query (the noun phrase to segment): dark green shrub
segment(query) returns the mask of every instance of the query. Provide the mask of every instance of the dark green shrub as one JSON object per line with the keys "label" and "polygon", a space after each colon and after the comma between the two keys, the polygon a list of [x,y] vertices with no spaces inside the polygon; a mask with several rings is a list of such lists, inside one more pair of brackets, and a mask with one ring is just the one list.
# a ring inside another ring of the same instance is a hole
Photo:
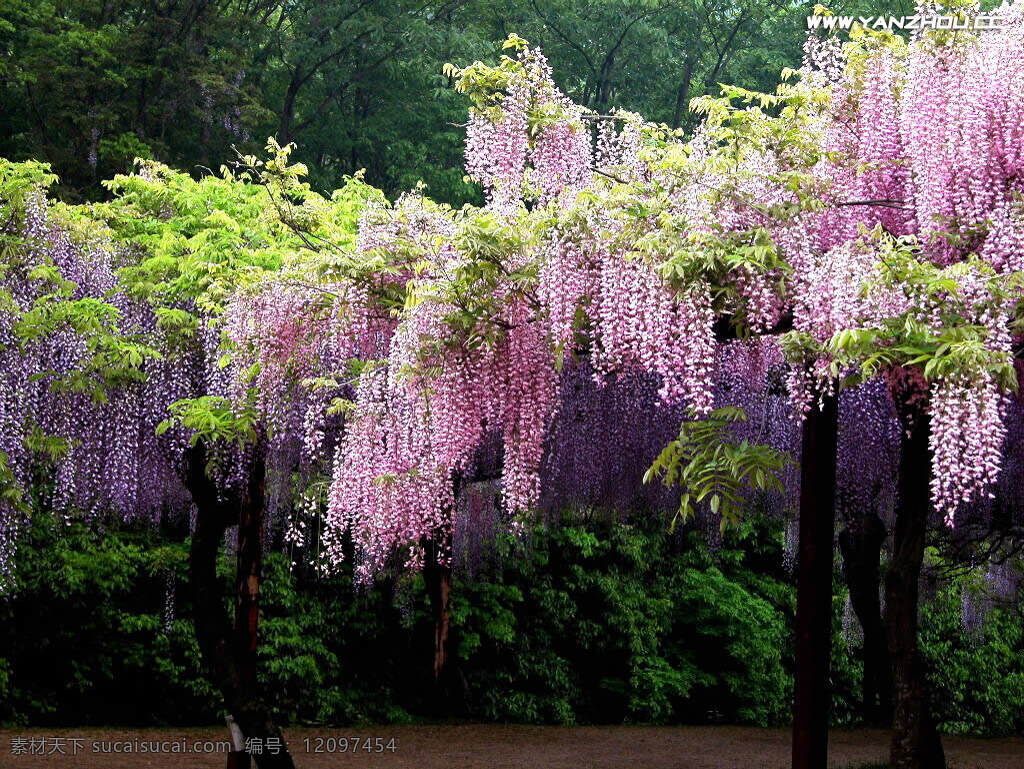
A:
{"label": "dark green shrub", "polygon": [[[348,571],[326,580],[290,568],[287,556],[270,552],[265,559],[260,676],[282,721],[315,723],[392,722],[454,714],[474,719],[537,723],[787,723],[791,701],[793,586],[782,565],[781,531],[771,523],[748,523],[713,553],[696,533],[669,535],[657,521],[636,525],[565,520],[562,525],[535,531],[527,548],[507,537],[496,543],[499,557],[487,575],[454,580],[452,634],[456,685],[447,700],[434,688],[431,673],[433,627],[422,576],[408,575],[356,591]],[[145,526],[103,530],[38,516],[18,544],[18,593],[0,601],[0,720],[45,725],[214,723],[220,719],[219,698],[202,674],[190,616],[186,545]],[[959,581],[922,608],[922,644],[943,729],[954,733],[999,734],[1024,731],[1024,631],[1018,609],[991,612],[983,638],[968,638],[960,626]],[[857,723],[861,665],[841,634],[842,582],[836,575],[832,676],[834,724]],[[170,623],[163,610],[168,575],[174,579],[175,608]],[[223,574],[233,566],[225,555]]]}
{"label": "dark green shrub", "polygon": [[501,574],[484,584],[460,583],[457,587],[455,621],[460,637],[459,654],[475,709],[489,719],[532,722],[671,722],[716,719],[764,724],[781,722],[789,709],[789,678],[784,663],[788,648],[786,613],[792,605],[792,590],[773,578],[748,572],[741,549],[720,550],[713,559],[697,537],[671,537],[659,526],[597,525],[567,525],[534,534],[529,558],[507,558]]}
{"label": "dark green shrub", "polygon": [[[0,688],[0,719],[38,724],[79,723],[169,724],[210,720],[216,712],[214,692],[199,672],[199,653],[190,622],[177,620],[165,628],[163,591],[168,570],[181,586],[186,552],[182,546],[162,544],[151,529],[108,531],[101,536],[83,524],[37,516],[19,543],[17,558],[18,587],[15,595],[0,602]],[[179,616],[188,616],[187,590],[177,589]]]}
{"label": "dark green shrub", "polygon": [[935,599],[921,607],[920,645],[928,667],[932,699],[940,729],[948,733],[993,736],[1024,732],[1024,621],[1019,606],[995,608],[987,616],[982,633],[977,636],[965,632],[961,620],[962,590],[969,589],[968,578],[959,578],[938,593]]}

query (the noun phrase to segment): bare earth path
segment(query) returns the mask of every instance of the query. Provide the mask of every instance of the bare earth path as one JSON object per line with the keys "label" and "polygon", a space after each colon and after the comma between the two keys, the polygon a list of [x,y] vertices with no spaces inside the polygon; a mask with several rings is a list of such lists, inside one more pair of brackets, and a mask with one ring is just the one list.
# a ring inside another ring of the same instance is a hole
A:
{"label": "bare earth path", "polygon": [[[289,729],[285,734],[300,769],[367,767],[422,769],[606,769],[629,766],[639,769],[784,769],[788,767],[790,733],[786,730],[723,726],[697,727],[547,727],[484,725],[418,725],[327,729]],[[0,729],[0,766],[4,769],[80,768],[85,769],[223,769],[226,760],[213,743],[225,740],[226,730],[214,728],[112,729],[86,727],[77,729]],[[944,741],[951,769],[1024,769],[1024,738],[989,740],[946,737]],[[840,769],[886,758],[886,732],[876,730],[833,730],[831,738],[831,765]],[[364,748],[386,747],[393,737],[395,750],[369,754]],[[140,752],[145,741],[149,750],[161,752]],[[360,749],[352,750],[358,736]]]}

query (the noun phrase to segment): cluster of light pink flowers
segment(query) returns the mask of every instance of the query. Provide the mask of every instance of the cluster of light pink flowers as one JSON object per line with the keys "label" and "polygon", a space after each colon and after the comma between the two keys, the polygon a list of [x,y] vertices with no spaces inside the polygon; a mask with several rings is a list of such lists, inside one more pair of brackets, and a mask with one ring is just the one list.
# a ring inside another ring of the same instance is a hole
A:
{"label": "cluster of light pink flowers", "polygon": [[[1006,431],[1005,423],[1007,395],[1000,391],[994,375],[989,371],[964,369],[936,381],[932,391],[930,448],[933,456],[932,501],[937,510],[943,513],[947,523],[952,526],[957,512],[964,504],[984,494],[991,495],[999,476]],[[942,314],[952,306],[961,305],[961,313],[985,330],[985,349],[1012,358],[1012,342],[1009,329],[1009,308],[1006,301],[996,301],[985,278],[975,266],[962,265],[963,269],[958,281],[956,294],[944,300],[919,301],[921,319],[934,326],[940,326]]]}
{"label": "cluster of light pink flowers", "polygon": [[1024,272],[1024,200],[1021,201],[1006,201],[997,205],[990,214],[990,229],[981,251],[983,257],[998,273]]}
{"label": "cluster of light pink flowers", "polygon": [[[550,66],[540,50],[526,48],[520,51],[517,60],[520,68],[513,73],[504,94],[500,95],[492,110],[471,108],[465,151],[467,174],[484,186],[489,208],[506,216],[512,216],[521,208],[524,197],[531,197],[528,191],[532,188],[539,203],[544,205],[564,195],[569,199],[590,184],[593,157],[590,130],[583,120],[584,110],[565,97],[554,83]],[[531,119],[543,121],[535,137],[531,137],[528,129]]]}
{"label": "cluster of light pink flowers", "polygon": [[622,224],[607,216],[592,211],[586,219],[553,231],[542,248],[538,295],[547,311],[548,335],[558,350],[571,352],[577,335],[584,331],[579,327],[580,312],[585,312],[589,322],[586,334],[596,376],[609,377],[634,371],[648,371],[661,377],[661,397],[668,402],[687,401],[703,414],[712,409],[711,380],[715,351],[712,327],[714,319],[709,296],[698,288],[683,293],[675,290],[648,259],[626,257],[613,246]]}
{"label": "cluster of light pink flowers", "polygon": [[528,308],[512,305],[506,317],[510,328],[495,348],[457,349],[438,354],[432,343],[444,343],[449,333],[443,315],[452,308],[427,300],[411,309],[394,335],[387,362],[370,363],[360,378],[355,405],[336,462],[328,509],[328,558],[341,559],[341,533],[350,530],[360,552],[360,574],[367,578],[397,548],[409,547],[409,566],[421,566],[424,542],[431,539],[441,547],[440,559],[448,558],[457,483],[471,472],[476,453],[491,436],[498,435],[504,445],[501,491],[505,509],[511,514],[532,509],[540,498],[539,472],[547,426],[554,409],[557,377],[550,347],[542,329],[527,321]]}
{"label": "cluster of light pink flowers", "polygon": [[[335,374],[351,359],[368,359],[383,353],[380,343],[393,324],[372,319],[366,288],[341,283],[319,286],[286,280],[271,280],[252,293],[237,293],[228,304],[223,321],[223,333],[233,347],[231,395],[239,401],[242,387],[254,386],[257,394],[256,406],[270,429],[286,424],[298,383]],[[249,382],[250,366],[255,376]]]}
{"label": "cluster of light pink flowers", "polygon": [[[891,236],[916,235],[926,259],[949,266],[978,253],[999,275],[1019,271],[1024,263],[1024,219],[1018,199],[1024,188],[1024,19],[1019,3],[1005,7],[1007,27],[1001,32],[938,42],[931,36],[918,37],[905,49],[874,49],[858,68],[845,67],[842,78],[828,65],[833,100],[832,114],[824,129],[825,148],[833,154],[821,164],[821,173],[832,181],[836,206],[820,216],[820,238],[827,255],[796,271],[798,279],[807,282],[803,312],[799,295],[794,319],[821,339],[842,328],[870,326],[908,312],[940,334],[944,316],[957,306],[962,319],[986,328],[985,347],[993,353],[1012,357],[1008,306],[997,302],[978,273],[969,269],[950,277],[959,285],[947,302],[934,302],[892,287],[865,294],[863,289],[876,271],[865,244],[857,245],[858,229],[881,225]],[[952,526],[957,510],[991,490],[998,477],[1005,434],[1005,399],[990,371],[964,370],[937,378],[930,387],[931,447],[933,460],[932,503]]]}
{"label": "cluster of light pink flowers", "polygon": [[[634,113],[615,113],[612,118],[599,121],[597,132],[597,144],[595,150],[595,167],[607,172],[613,172],[616,176],[633,181],[649,178],[650,170],[640,157],[644,142],[641,118]],[[620,131],[617,126],[621,120],[622,126]]]}
{"label": "cluster of light pink flowers", "polygon": [[540,192],[539,203],[545,205],[564,193],[571,198],[590,184],[592,152],[589,130],[578,122],[561,119],[541,129],[529,153],[533,179]]}
{"label": "cluster of light pink flowers", "polygon": [[[938,47],[923,38],[911,46],[900,111],[904,147],[913,181],[910,190],[922,234],[928,237],[929,255],[943,262],[952,262],[977,245],[978,231],[1013,192],[1024,191],[1024,71],[1024,13],[1019,2],[1004,8],[1005,28],[997,33]],[[960,236],[960,242],[952,242],[942,234]]]}
{"label": "cluster of light pink flowers", "polygon": [[944,516],[947,525],[954,526],[956,512],[964,503],[990,491],[999,478],[1003,443],[1006,436],[1005,422],[1005,396],[1000,392],[993,377],[964,377],[946,377],[935,384],[932,393],[930,447],[932,452],[933,470],[931,486],[933,504]]}
{"label": "cluster of light pink flowers", "polygon": [[599,373],[611,374],[621,369],[639,368],[658,373],[662,379],[661,397],[669,401],[687,399],[699,413],[706,413],[712,409],[711,381],[714,364],[715,344],[712,328],[714,317],[709,294],[693,289],[685,293],[676,293],[652,265],[643,259],[617,256],[603,263],[593,301],[597,341],[594,362]]}
{"label": "cluster of light pink flowers", "polygon": [[588,222],[586,227],[580,226],[554,228],[543,245],[544,258],[539,271],[538,295],[548,311],[548,322],[552,341],[556,347],[562,350],[571,350],[577,331],[577,314],[581,305],[593,292],[597,274],[597,266],[606,259],[607,243],[603,246],[589,231],[593,226],[593,222]]}

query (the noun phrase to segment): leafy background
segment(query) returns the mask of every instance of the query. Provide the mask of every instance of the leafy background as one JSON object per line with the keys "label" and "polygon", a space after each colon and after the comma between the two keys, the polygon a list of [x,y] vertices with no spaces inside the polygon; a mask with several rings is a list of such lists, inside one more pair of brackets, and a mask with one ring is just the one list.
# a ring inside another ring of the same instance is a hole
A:
{"label": "leafy background", "polygon": [[[796,592],[785,564],[782,529],[774,521],[749,521],[712,552],[698,532],[668,534],[662,525],[579,519],[533,532],[526,559],[512,540],[496,540],[489,565],[471,579],[455,580],[452,619],[458,680],[456,716],[506,722],[569,724],[734,722],[767,725],[786,723],[792,689],[792,623]],[[187,544],[151,528],[98,529],[37,515],[18,550],[20,592],[0,609],[0,720],[36,724],[175,724],[218,721],[218,696],[200,674],[198,649],[188,615]],[[277,716],[292,723],[416,722],[437,711],[430,670],[433,625],[421,576],[384,579],[370,589],[354,590],[350,573],[322,580],[290,566],[285,553],[270,553],[266,562],[261,678],[277,696]],[[965,635],[960,620],[961,591],[968,587],[961,578],[940,591],[923,609],[921,641],[942,729],[954,733],[993,735],[1024,729],[1024,632],[1016,609],[994,609],[981,636]],[[856,724],[861,663],[841,631],[844,596],[840,587],[835,600],[833,664],[834,724]],[[176,598],[172,615],[164,612],[168,574],[173,575]],[[222,562],[226,576],[231,561],[226,550]]]}

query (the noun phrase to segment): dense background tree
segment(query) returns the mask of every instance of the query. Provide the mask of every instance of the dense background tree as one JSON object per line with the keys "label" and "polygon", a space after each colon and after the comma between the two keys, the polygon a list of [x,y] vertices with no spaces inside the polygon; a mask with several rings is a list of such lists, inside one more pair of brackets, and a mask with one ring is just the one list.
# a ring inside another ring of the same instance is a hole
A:
{"label": "dense background tree", "polygon": [[[715,92],[722,81],[758,90],[771,90],[777,72],[798,62],[811,3],[699,0],[605,1],[560,3],[542,0],[384,2],[380,0],[117,0],[7,0],[0,9],[0,100],[4,105],[0,131],[7,158],[46,160],[60,177],[59,196],[70,201],[103,197],[100,180],[128,170],[134,156],[152,157],[196,175],[233,158],[232,145],[251,153],[273,134],[283,145],[294,140],[318,190],[338,188],[343,177],[365,167],[368,182],[392,195],[425,180],[432,198],[450,203],[479,202],[479,187],[462,183],[461,154],[464,107],[440,69],[446,61],[464,65],[476,59],[496,60],[499,43],[513,30],[542,46],[551,60],[559,86],[577,102],[601,112],[617,107],[639,112],[651,120],[693,129],[689,98]],[[843,3],[845,12],[910,13],[907,3]]]}
{"label": "dense background tree", "polygon": [[548,0],[496,3],[491,9],[497,29],[521,34],[542,47],[551,62],[559,84],[575,102],[604,113],[614,106],[639,112],[652,121],[666,123],[673,127],[693,127],[694,119],[688,108],[690,98],[717,90],[718,84],[727,81],[758,90],[769,90],[774,86],[768,73],[799,60],[807,6],[767,2],[721,2],[697,0],[643,2],[552,2]]}

